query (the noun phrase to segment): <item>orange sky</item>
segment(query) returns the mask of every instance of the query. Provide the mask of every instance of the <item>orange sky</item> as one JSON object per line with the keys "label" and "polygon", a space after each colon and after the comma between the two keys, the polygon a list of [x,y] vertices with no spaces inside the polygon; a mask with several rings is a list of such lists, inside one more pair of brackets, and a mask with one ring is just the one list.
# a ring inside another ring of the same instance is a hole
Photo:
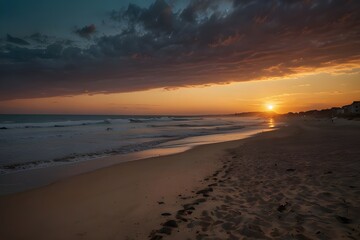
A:
{"label": "orange sky", "polygon": [[124,93],[112,94],[81,95],[64,97],[57,97],[13,100],[0,102],[0,113],[31,113],[82,114],[218,114],[251,111],[266,111],[266,104],[273,104],[275,112],[282,113],[314,109],[319,109],[348,104],[355,100],[360,100],[360,71],[351,70],[347,72],[335,74],[321,73],[304,75],[296,78],[287,78],[272,80],[251,81],[224,85],[198,86],[166,90],[162,89]]}
{"label": "orange sky", "polygon": [[[283,0],[271,1],[253,0],[249,1],[229,0],[225,1],[139,0],[108,1],[88,0],[86,5],[66,0],[57,5],[52,1],[24,1],[22,5],[9,1],[1,6],[6,14],[0,19],[0,113],[59,114],[175,114],[179,115],[218,114],[252,111],[264,111],[269,104],[274,105],[274,111],[282,113],[342,106],[360,99],[360,1],[295,1]],[[66,8],[66,19],[62,13]]]}

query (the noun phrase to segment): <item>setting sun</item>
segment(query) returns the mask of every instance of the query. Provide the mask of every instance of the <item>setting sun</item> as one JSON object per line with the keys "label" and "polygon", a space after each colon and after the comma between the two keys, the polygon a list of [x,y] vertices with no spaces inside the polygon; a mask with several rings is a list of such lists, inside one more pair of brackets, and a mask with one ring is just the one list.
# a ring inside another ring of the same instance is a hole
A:
{"label": "setting sun", "polygon": [[267,107],[268,110],[271,111],[274,109],[274,105],[270,104],[268,104]]}

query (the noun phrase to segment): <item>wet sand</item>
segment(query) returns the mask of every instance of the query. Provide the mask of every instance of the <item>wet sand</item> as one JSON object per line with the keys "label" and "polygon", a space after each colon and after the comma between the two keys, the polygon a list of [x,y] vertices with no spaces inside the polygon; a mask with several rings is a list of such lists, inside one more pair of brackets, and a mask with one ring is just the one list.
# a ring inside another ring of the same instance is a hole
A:
{"label": "wet sand", "polygon": [[360,239],[360,233],[360,123],[351,121],[338,121],[333,124],[327,120],[289,120],[289,125],[273,132],[263,133],[249,139],[201,146],[180,154],[125,163],[67,179],[43,188],[0,198],[0,239]]}

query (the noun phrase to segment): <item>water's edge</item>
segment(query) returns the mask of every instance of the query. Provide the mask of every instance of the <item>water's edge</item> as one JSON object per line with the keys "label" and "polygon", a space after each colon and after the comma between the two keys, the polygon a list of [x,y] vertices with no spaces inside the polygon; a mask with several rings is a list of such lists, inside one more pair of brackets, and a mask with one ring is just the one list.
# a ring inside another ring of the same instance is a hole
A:
{"label": "water's edge", "polygon": [[0,195],[7,195],[26,191],[48,185],[55,182],[74,176],[97,170],[98,169],[108,167],[126,162],[145,159],[153,157],[175,154],[183,152],[200,145],[219,143],[243,139],[253,136],[262,132],[275,130],[275,128],[248,127],[240,131],[202,136],[190,137],[182,139],[170,141],[158,145],[154,148],[130,153],[124,154],[119,154],[97,158],[90,160],[77,162],[73,162],[63,165],[40,168],[32,169],[0,175]]}

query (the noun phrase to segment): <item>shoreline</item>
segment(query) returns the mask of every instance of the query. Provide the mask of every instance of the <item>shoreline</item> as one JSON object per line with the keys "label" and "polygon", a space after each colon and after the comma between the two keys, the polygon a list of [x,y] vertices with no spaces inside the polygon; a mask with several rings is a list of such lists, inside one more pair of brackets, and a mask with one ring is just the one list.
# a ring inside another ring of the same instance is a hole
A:
{"label": "shoreline", "polygon": [[78,175],[84,174],[104,168],[132,161],[137,161],[161,156],[165,156],[182,153],[198,146],[237,140],[244,139],[265,131],[272,131],[277,129],[275,128],[246,127],[239,131],[207,135],[190,137],[182,139],[169,141],[154,148],[125,154],[117,154],[86,160],[75,162],[71,162],[55,166],[51,166],[31,169],[27,169],[0,175],[0,196],[4,196],[27,191],[46,186],[53,183]]}
{"label": "shoreline", "polygon": [[360,132],[359,123],[339,122],[336,126],[327,121],[304,120],[291,120],[289,126],[245,139],[222,143],[203,145],[178,154],[124,163],[77,176],[37,189],[0,198],[0,237],[7,239],[185,239],[205,239],[209,238],[236,239],[243,237],[262,239],[281,239],[285,238],[310,239],[317,238],[324,239],[352,237],[354,239],[360,235],[359,221],[360,211],[356,204],[359,200],[360,188],[359,176],[360,164],[357,140]]}
{"label": "shoreline", "polygon": [[238,118],[232,117],[214,118],[189,118],[175,119],[166,117],[162,118],[136,119],[139,121],[129,122],[129,119],[103,119],[103,116],[97,116],[102,119],[101,123],[91,124],[83,123],[83,125],[63,127],[35,127],[28,126],[24,128],[9,128],[8,130],[0,131],[0,142],[4,143],[0,146],[0,159],[1,157],[0,175],[26,170],[70,164],[116,155],[124,155],[132,153],[156,148],[161,145],[165,145],[169,142],[196,136],[203,136],[215,134],[227,134],[231,132],[241,131],[245,127],[256,125],[260,128],[266,128],[267,124],[265,119],[255,118]]}
{"label": "shoreline", "polygon": [[[180,194],[184,198],[192,193],[193,189],[204,187],[203,179],[221,167],[219,161],[225,150],[240,145],[243,140],[238,140],[197,146],[187,151],[171,155],[150,158],[127,162],[100,169],[61,180],[46,186],[31,190],[0,197],[0,224],[0,236],[9,239],[27,238],[48,239],[80,239],[86,235],[86,239],[136,239],[146,239],[151,231],[155,228],[164,220],[164,216],[158,213],[169,203],[175,209]],[[141,221],[142,227],[141,232],[137,229]],[[93,220],[94,216],[99,217],[96,224]],[[116,217],[120,219],[115,223],[111,220]],[[68,230],[65,232],[59,231],[59,227]],[[15,231],[21,225],[22,232]],[[91,229],[98,230],[90,234]],[[99,230],[99,225],[105,228]],[[68,217],[73,221],[67,222]],[[20,218],[23,223],[18,223]],[[121,229],[121,233],[116,233]]]}

